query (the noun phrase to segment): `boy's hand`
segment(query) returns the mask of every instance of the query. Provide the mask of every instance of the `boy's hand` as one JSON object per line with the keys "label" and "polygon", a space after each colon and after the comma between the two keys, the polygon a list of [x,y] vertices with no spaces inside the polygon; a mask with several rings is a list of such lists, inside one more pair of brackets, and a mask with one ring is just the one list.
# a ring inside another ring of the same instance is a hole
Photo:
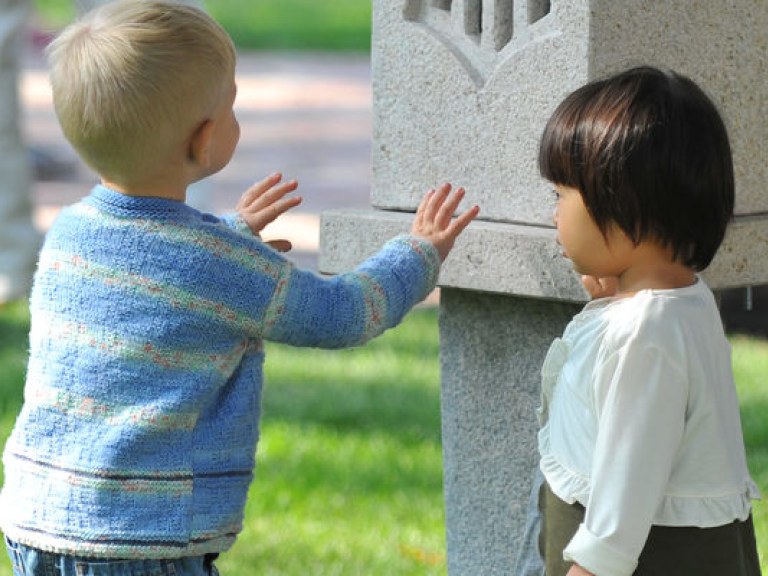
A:
{"label": "boy's hand", "polygon": [[456,238],[479,213],[479,206],[474,206],[453,220],[453,215],[464,196],[465,192],[463,188],[459,188],[451,195],[451,184],[445,183],[436,190],[431,190],[424,198],[418,208],[412,228],[412,235],[422,237],[429,241],[437,248],[442,260],[445,260],[453,246]]}
{"label": "boy's hand", "polygon": [[[302,203],[302,198],[298,196],[285,197],[290,193],[296,190],[298,186],[298,182],[294,180],[286,182],[281,182],[283,174],[275,173],[250,187],[241,197],[235,209],[246,222],[254,235],[258,236],[265,227],[286,212]],[[266,242],[280,252],[288,252],[291,248],[291,242],[283,239]]]}
{"label": "boy's hand", "polygon": [[582,278],[582,283],[584,287],[589,293],[592,299],[596,299],[613,296],[618,292],[618,278],[614,277],[608,277],[600,278],[593,276],[584,275]]}

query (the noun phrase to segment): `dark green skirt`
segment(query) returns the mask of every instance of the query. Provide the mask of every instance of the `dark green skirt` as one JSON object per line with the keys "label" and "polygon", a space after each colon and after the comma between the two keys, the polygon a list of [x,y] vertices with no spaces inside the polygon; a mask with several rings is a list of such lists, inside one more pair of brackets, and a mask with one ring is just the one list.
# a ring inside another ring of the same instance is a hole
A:
{"label": "dark green skirt", "polygon": [[[712,528],[652,526],[649,536],[643,549],[634,576],[761,576],[752,516],[745,521],[737,521],[727,525]],[[578,503],[570,505],[559,499],[545,482],[541,488],[539,504],[543,519],[539,543],[546,567],[546,576],[565,576],[572,564],[563,560],[562,553],[584,519],[585,509]]]}

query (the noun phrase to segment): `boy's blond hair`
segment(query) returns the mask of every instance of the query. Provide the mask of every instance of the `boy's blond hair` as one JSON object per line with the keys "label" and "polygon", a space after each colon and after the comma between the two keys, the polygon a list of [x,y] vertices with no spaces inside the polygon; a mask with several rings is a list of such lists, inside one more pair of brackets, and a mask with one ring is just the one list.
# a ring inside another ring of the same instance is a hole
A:
{"label": "boy's blond hair", "polygon": [[55,109],[64,134],[85,161],[103,177],[119,183],[136,180],[186,145],[199,124],[211,115],[219,102],[228,78],[234,75],[235,51],[230,37],[216,22],[201,10],[168,2],[143,0],[124,0],[107,4],[66,28],[52,43],[47,50]]}

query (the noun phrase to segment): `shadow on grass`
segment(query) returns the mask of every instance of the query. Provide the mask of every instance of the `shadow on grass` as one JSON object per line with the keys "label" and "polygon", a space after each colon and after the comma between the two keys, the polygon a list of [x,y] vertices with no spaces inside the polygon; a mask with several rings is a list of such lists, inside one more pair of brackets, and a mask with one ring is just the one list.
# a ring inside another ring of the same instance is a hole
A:
{"label": "shadow on grass", "polygon": [[437,313],[433,308],[412,313],[402,325],[361,348],[335,351],[292,348],[268,343],[265,370],[264,421],[284,422],[302,426],[321,426],[338,433],[375,434],[384,433],[405,443],[440,442],[440,404]]}
{"label": "shadow on grass", "polygon": [[384,433],[406,444],[418,443],[423,441],[440,442],[440,400],[438,391],[385,381],[360,383],[354,386],[330,381],[323,376],[317,376],[310,382],[273,382],[268,384],[264,397],[264,419],[270,421],[279,421],[304,426],[321,426],[339,433],[374,434]]}
{"label": "shadow on grass", "polygon": [[281,347],[267,350],[263,415],[265,422],[283,422],[298,426],[321,426],[336,433],[353,433],[359,435],[385,434],[407,445],[423,442],[439,443],[441,425],[438,352],[436,332],[417,342],[407,342],[415,336],[402,331],[393,339],[387,337],[362,349],[341,351],[295,350]]}
{"label": "shadow on grass", "polygon": [[768,485],[768,419],[766,415],[768,411],[768,397],[763,396],[758,398],[752,398],[747,402],[743,402],[741,406],[741,414],[745,445],[751,474],[765,496]]}
{"label": "shadow on grass", "polygon": [[758,398],[742,404],[741,408],[742,422],[744,430],[744,439],[748,451],[762,449],[768,452],[768,417],[768,398]]}
{"label": "shadow on grass", "polygon": [[29,314],[26,302],[20,301],[7,304],[0,304],[0,351],[3,351],[25,349],[28,338],[29,324]]}

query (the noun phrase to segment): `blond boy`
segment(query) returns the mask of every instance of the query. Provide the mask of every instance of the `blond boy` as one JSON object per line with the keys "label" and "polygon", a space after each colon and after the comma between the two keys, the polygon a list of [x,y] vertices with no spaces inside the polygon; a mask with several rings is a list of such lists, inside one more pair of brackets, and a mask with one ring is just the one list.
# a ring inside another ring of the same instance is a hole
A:
{"label": "blond boy", "polygon": [[236,91],[234,47],[225,32],[201,10],[168,3],[134,0],[111,3],[67,28],[49,49],[54,104],[65,135],[102,180],[83,201],[65,210],[49,232],[42,251],[31,299],[30,355],[24,405],[4,452],[5,482],[0,500],[0,521],[17,574],[44,574],[53,565],[60,575],[217,574],[212,560],[232,545],[242,526],[244,506],[255,463],[265,338],[300,346],[342,347],[362,344],[395,324],[433,289],[440,265],[458,235],[477,214],[477,207],[451,219],[464,193],[445,185],[427,194],[416,215],[411,235],[397,237],[353,272],[329,279],[298,269],[257,237],[263,226],[302,201],[290,194],[298,185],[273,174],[244,193],[235,215],[219,219],[199,212],[184,203],[187,186],[223,168],[232,157],[240,133],[233,109]]}

